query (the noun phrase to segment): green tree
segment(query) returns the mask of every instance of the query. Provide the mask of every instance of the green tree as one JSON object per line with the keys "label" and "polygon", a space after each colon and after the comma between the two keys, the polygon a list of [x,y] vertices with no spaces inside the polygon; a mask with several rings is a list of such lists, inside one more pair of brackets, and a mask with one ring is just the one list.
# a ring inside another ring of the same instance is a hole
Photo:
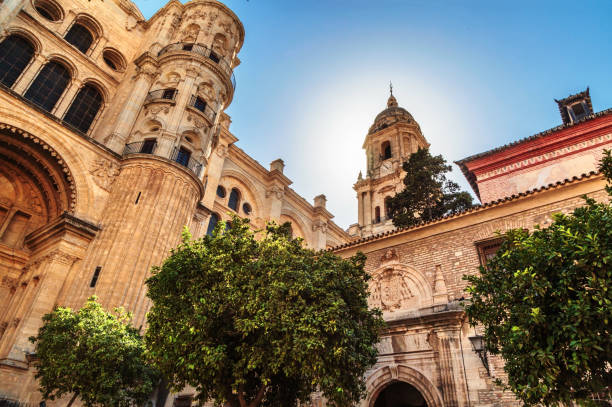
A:
{"label": "green tree", "polygon": [[[501,247],[494,258],[477,275],[463,277],[471,284],[467,289],[472,299],[465,308],[470,322],[484,326],[487,350],[503,357],[508,378],[507,386],[527,405],[557,405],[561,403],[568,405],[573,401],[583,405],[593,404],[593,393],[607,393],[612,382],[612,235],[612,207],[607,203],[599,203],[585,197],[585,206],[577,208],[569,215],[556,214],[550,227],[536,229],[531,233],[522,229],[508,231]],[[606,152],[600,168],[609,180],[612,173],[610,153]]]}
{"label": "green tree", "polygon": [[148,315],[148,328],[145,336],[151,359],[177,391],[188,384],[196,388],[198,401],[214,400],[219,406],[226,402],[235,407],[275,406],[289,407],[306,400],[313,391],[321,390],[333,405],[347,405],[360,399],[365,389],[363,378],[366,369],[376,361],[376,345],[383,323],[379,310],[368,309],[368,275],[364,270],[365,256],[361,253],[346,261],[329,252],[316,253],[302,246],[301,240],[288,238],[287,228],[270,225],[258,236],[250,229],[248,221],[234,217],[228,231],[221,221],[213,234],[194,241],[186,231],[182,243],[160,267],[153,269],[152,276],[147,282],[153,305]]}
{"label": "green tree", "polygon": [[53,400],[67,394],[73,394],[68,407],[78,398],[87,406],[118,406],[143,405],[152,393],[157,382],[157,373],[144,362],[144,342],[137,330],[129,325],[130,315],[121,309],[115,309],[116,315],[106,312],[98,302],[95,296],[88,299],[83,308],[75,312],[69,308],[59,307],[43,317],[44,325],[40,328],[37,336],[28,338],[35,344],[35,360],[36,376],[39,380],[40,390],[45,400]]}
{"label": "green tree", "polygon": [[460,212],[473,206],[471,194],[461,190],[458,184],[446,178],[446,173],[452,171],[452,168],[441,155],[432,156],[427,148],[419,148],[403,165],[403,170],[407,173],[403,181],[405,189],[387,201],[388,216],[393,218],[394,225],[398,227],[411,226],[447,215]]}

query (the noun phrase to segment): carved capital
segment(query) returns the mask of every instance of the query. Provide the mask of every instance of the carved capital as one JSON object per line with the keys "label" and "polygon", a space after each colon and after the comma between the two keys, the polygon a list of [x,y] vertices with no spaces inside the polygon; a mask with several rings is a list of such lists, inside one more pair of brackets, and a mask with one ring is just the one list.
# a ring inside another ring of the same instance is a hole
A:
{"label": "carved capital", "polygon": [[276,196],[276,198],[280,200],[283,199],[284,195],[284,189],[278,186],[274,185],[267,190],[265,195],[266,197],[267,198],[271,196]]}
{"label": "carved capital", "polygon": [[312,226],[312,231],[315,232],[320,231],[325,234],[327,231],[328,224],[326,222],[319,220],[318,220],[314,222]]}

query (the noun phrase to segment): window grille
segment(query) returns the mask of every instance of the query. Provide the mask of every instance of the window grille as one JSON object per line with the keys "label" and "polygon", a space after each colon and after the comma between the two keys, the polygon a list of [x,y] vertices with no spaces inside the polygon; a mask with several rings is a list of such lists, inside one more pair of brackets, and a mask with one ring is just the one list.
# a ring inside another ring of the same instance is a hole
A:
{"label": "window grille", "polygon": [[89,129],[102,104],[102,96],[98,90],[92,85],[87,84],[81,88],[67,112],[64,118],[65,122],[73,126],[81,132],[86,133]]}
{"label": "window grille", "polygon": [[34,47],[30,42],[21,36],[11,35],[6,38],[0,45],[0,83],[8,87],[12,86],[32,59],[34,52]]}
{"label": "window grille", "polygon": [[25,94],[24,98],[38,105],[45,110],[50,112],[53,108],[64,91],[70,80],[70,74],[67,68],[57,62],[53,61],[44,66]]}
{"label": "window grille", "polygon": [[70,29],[66,35],[65,38],[66,41],[74,46],[80,51],[85,54],[89,49],[94,39],[92,34],[86,27],[79,23],[75,23]]}

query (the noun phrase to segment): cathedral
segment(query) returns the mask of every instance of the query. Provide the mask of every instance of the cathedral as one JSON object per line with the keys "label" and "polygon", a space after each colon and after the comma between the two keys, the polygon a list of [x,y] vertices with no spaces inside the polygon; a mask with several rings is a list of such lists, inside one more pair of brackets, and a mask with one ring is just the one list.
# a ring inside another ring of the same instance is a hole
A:
{"label": "cathedral", "polygon": [[[144,283],[152,266],[158,265],[179,242],[182,228],[187,225],[195,237],[203,236],[232,214],[248,218],[258,229],[268,221],[290,222],[293,234],[314,250],[330,250],[344,257],[363,251],[370,275],[371,305],[381,309],[388,324],[379,344],[379,360],[366,375],[368,394],[362,407],[452,407],[517,405],[516,399],[493,384],[504,375],[502,361],[486,352],[481,343],[482,333],[468,325],[459,301],[464,295],[463,275],[476,272],[499,247],[496,231],[550,224],[554,212],[569,212],[582,203],[582,194],[605,200],[604,181],[596,166],[604,148],[612,148],[612,110],[594,112],[588,90],[557,101],[562,125],[456,162],[482,204],[469,210],[409,228],[395,228],[387,215],[386,200],[403,189],[402,163],[419,148],[430,146],[415,119],[392,95],[365,134],[364,146],[367,172],[359,175],[354,185],[358,201],[357,223],[344,230],[334,223],[323,194],[308,200],[292,189],[280,158],[265,167],[237,146],[238,139],[230,130],[231,119],[224,111],[232,101],[236,84],[233,72],[245,35],[241,21],[228,7],[215,0],[195,0],[185,3],[172,0],[146,21],[131,0],[4,0],[0,6],[0,403],[11,401],[34,406],[42,400],[32,371],[33,345],[27,341],[42,325],[41,317],[58,305],[79,308],[89,296],[96,294],[106,309],[123,306],[134,314],[133,325],[144,328],[149,304]],[[194,390],[186,389],[176,394],[160,391],[151,400],[155,407],[190,406]],[[323,407],[326,400],[314,393],[311,406]],[[68,400],[57,400],[46,404],[64,407]]]}

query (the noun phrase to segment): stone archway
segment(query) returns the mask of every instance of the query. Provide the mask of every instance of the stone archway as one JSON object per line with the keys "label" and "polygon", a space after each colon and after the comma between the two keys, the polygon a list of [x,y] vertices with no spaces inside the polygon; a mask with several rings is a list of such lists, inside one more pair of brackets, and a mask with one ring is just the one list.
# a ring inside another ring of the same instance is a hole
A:
{"label": "stone archway", "polygon": [[[391,391],[407,391],[412,389],[405,387],[402,390],[400,387],[392,388],[396,383],[405,383],[415,390],[422,398],[426,407],[444,407],[442,395],[426,376],[417,370],[406,365],[391,364],[382,367],[375,371],[367,378],[366,383],[368,394],[366,400],[362,403],[362,407],[389,407],[377,405],[380,396],[387,388]],[[418,403],[418,399],[413,391],[413,402]],[[415,404],[410,407],[419,407],[419,405]],[[399,407],[402,405],[394,406],[390,407]]]}
{"label": "stone archway", "polygon": [[402,381],[398,381],[390,384],[381,391],[374,403],[374,407],[427,407],[427,403],[419,391],[414,386]]}

